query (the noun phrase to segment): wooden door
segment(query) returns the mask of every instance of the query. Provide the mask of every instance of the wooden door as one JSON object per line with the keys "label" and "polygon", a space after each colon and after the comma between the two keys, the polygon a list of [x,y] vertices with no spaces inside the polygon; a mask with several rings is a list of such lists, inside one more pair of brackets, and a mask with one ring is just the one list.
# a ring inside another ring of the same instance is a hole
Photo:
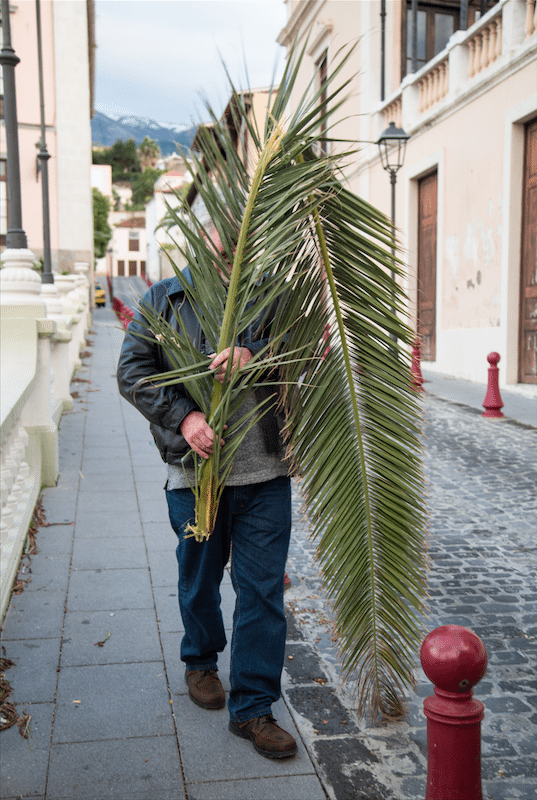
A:
{"label": "wooden door", "polygon": [[124,276],[125,274],[125,264],[124,260],[118,260],[117,263],[117,275],[120,276]]}
{"label": "wooden door", "polygon": [[436,357],[436,260],[437,238],[437,173],[435,172],[419,180],[418,188],[418,256],[417,285],[417,332],[421,339],[421,358],[425,361],[435,361]]}
{"label": "wooden door", "polygon": [[526,125],[525,140],[524,175],[522,206],[521,287],[519,325],[519,382],[533,384],[537,383],[537,118]]}
{"label": "wooden door", "polygon": [[137,262],[132,260],[129,260],[128,264],[128,268],[129,272],[128,271],[129,276],[136,276],[137,274]]}

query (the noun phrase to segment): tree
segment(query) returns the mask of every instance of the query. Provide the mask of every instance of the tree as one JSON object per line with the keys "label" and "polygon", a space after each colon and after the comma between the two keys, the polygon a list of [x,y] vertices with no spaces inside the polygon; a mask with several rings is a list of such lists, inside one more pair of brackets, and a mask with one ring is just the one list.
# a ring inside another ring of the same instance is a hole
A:
{"label": "tree", "polygon": [[[196,349],[183,329],[178,331],[146,305],[140,307],[153,334],[177,365],[175,370],[147,380],[165,383],[183,382],[223,444],[207,461],[196,460],[196,519],[189,532],[201,542],[211,535],[219,499],[238,447],[249,426],[276,402],[285,416],[288,456],[306,504],[327,591],[332,599],[345,676],[357,676],[359,709],[390,718],[403,712],[406,689],[412,686],[425,596],[425,516],[420,458],[420,408],[411,380],[409,351],[414,335],[405,322],[407,302],[399,283],[389,274],[403,275],[402,264],[392,258],[393,233],[389,219],[345,188],[340,176],[346,154],[339,157],[320,145],[326,138],[327,106],[334,114],[348,81],[336,91],[330,89],[344,62],[343,58],[313,98],[303,97],[284,131],[283,122],[298,69],[292,53],[260,134],[250,118],[243,95],[233,90],[233,131],[212,113],[211,130],[200,133],[203,156],[193,156],[192,176],[211,223],[198,219],[188,207],[168,212],[188,243],[182,251],[190,269],[191,283],[177,268],[176,273],[214,353],[233,346],[255,319],[265,321],[269,343],[223,385],[213,379],[208,357]],[[227,422],[271,371],[277,377],[267,399],[224,434]],[[254,174],[239,159],[234,131],[247,129],[258,158]],[[221,279],[232,264],[228,288]]]}
{"label": "tree", "polygon": [[132,189],[132,194],[131,203],[133,210],[142,210],[153,195],[154,185],[157,179],[163,174],[162,170],[155,169],[148,167],[139,175],[134,176],[131,183]]}
{"label": "tree", "polygon": [[157,162],[161,155],[160,147],[156,141],[151,139],[147,135],[138,147],[138,152],[141,162],[142,170],[146,170],[148,168],[155,168]]}
{"label": "tree", "polygon": [[97,150],[93,149],[93,163],[100,164],[110,164],[112,167],[112,180],[114,181],[130,179],[131,174],[141,172],[141,165],[134,138],[130,138],[125,142],[119,138],[109,149]]}
{"label": "tree", "polygon": [[109,198],[101,193],[100,190],[94,187],[92,191],[94,242],[94,252],[95,258],[101,258],[105,256],[108,244],[112,237],[113,230],[108,223],[108,218],[110,210],[110,202]]}

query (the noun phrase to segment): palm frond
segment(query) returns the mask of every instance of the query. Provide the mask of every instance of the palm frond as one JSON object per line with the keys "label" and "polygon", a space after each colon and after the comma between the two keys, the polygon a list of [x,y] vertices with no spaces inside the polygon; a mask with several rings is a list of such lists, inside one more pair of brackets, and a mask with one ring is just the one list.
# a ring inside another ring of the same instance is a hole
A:
{"label": "palm frond", "polygon": [[[403,275],[403,265],[392,258],[393,230],[385,216],[346,189],[338,174],[344,155],[320,154],[319,119],[331,120],[321,90],[307,92],[284,131],[282,125],[303,54],[292,56],[266,117],[262,142],[240,92],[231,91],[236,125],[245,124],[258,157],[255,169],[241,162],[229,127],[215,118],[205,138],[203,157],[196,158],[192,176],[211,224],[187,210],[176,214],[174,221],[184,236],[191,281],[176,271],[208,341],[216,352],[238,345],[252,324],[268,330],[268,344],[223,387],[211,379],[204,354],[198,353],[177,321],[169,327],[147,310],[148,323],[177,368],[151,380],[184,383],[225,446],[203,466],[196,486],[198,514],[194,533],[201,539],[209,535],[221,490],[245,431],[277,400],[284,413],[287,454],[300,483],[317,546],[326,588],[333,601],[345,675],[357,677],[360,708],[389,717],[402,713],[405,692],[413,684],[413,667],[420,634],[419,617],[425,597],[425,522],[419,440],[420,404],[412,386],[408,352],[414,335],[405,323],[405,294],[390,274]],[[235,425],[228,442],[223,426],[266,377],[267,368],[278,369],[279,396],[259,405]],[[327,91],[331,113],[341,102],[348,83]],[[211,225],[220,235],[222,253],[211,241]],[[233,265],[227,290],[220,275]],[[329,87],[345,61],[344,56],[329,79]]]}

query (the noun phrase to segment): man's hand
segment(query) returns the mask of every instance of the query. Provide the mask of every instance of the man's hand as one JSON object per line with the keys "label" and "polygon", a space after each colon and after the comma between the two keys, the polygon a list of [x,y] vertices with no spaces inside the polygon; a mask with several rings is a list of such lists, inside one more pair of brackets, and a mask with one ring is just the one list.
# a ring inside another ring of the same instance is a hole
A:
{"label": "man's hand", "polygon": [[[209,368],[215,371],[215,379],[223,384],[225,379],[232,348],[227,348],[219,353],[214,355]],[[246,347],[233,347],[233,361],[230,372],[231,375],[236,369],[241,367],[248,363],[253,356],[252,352]]]}
{"label": "man's hand", "polygon": [[[191,411],[184,419],[180,426],[181,432],[187,442],[190,446],[197,454],[206,459],[213,453],[215,434],[213,430],[208,424],[202,411]],[[224,445],[224,440],[220,439],[220,445]]]}

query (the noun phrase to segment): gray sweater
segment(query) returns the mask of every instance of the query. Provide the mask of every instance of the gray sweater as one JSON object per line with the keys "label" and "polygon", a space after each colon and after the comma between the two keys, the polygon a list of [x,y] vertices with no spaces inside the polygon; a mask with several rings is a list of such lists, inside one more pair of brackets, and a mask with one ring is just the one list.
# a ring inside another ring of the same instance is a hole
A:
{"label": "gray sweater", "polygon": [[[264,482],[288,474],[288,466],[283,460],[283,449],[279,452],[267,454],[259,424],[256,424],[250,429],[238,451],[229,476],[226,485],[231,486],[249,485]],[[184,469],[179,466],[168,464],[168,475],[167,490],[190,488],[194,482],[194,469]],[[250,398],[244,404],[237,417],[238,418],[256,405],[254,398]],[[235,422],[233,417],[229,424]]]}

